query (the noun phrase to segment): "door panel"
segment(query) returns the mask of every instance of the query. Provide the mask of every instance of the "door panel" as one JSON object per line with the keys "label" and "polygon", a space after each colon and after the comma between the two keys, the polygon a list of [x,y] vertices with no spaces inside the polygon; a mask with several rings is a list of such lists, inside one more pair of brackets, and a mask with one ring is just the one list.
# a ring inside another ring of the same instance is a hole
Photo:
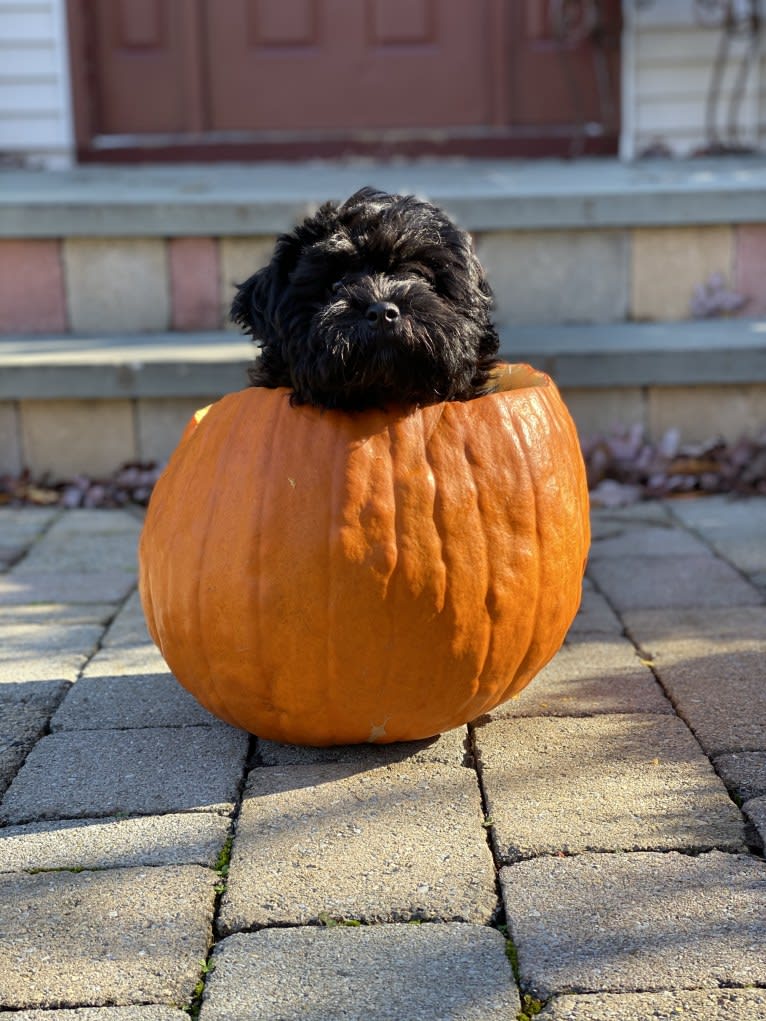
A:
{"label": "door panel", "polygon": [[[491,83],[487,70],[487,0],[373,0],[208,0],[206,32],[211,130],[330,131],[421,127],[426,128],[485,123],[490,119]],[[286,5],[296,10],[294,23],[281,9]]]}
{"label": "door panel", "polygon": [[169,132],[192,130],[201,126],[200,94],[196,69],[199,65],[198,36],[195,14],[195,0],[92,0],[88,6],[87,29],[90,70],[96,84],[93,102],[97,130],[99,134]]}
{"label": "door panel", "polygon": [[[542,3],[538,0],[525,0],[510,6],[510,44],[508,66],[509,75],[510,121],[518,125],[557,125],[590,123],[615,132],[620,80],[619,41],[621,18],[621,0],[601,0],[600,4],[553,2]],[[598,30],[602,45],[596,45],[590,31],[596,6],[601,8],[602,25]]]}

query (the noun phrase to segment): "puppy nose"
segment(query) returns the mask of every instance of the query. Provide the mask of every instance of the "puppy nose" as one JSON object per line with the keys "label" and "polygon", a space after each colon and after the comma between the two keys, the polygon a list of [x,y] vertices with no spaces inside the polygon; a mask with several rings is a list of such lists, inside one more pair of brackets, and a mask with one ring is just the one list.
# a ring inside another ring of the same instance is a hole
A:
{"label": "puppy nose", "polygon": [[376,302],[368,306],[366,313],[366,318],[369,323],[377,326],[393,324],[400,316],[400,310],[396,304],[389,302]]}

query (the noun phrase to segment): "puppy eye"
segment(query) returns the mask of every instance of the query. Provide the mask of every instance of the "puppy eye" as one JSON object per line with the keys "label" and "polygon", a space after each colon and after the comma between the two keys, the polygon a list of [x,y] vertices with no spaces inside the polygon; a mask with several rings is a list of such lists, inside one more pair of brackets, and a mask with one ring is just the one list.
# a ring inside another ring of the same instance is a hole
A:
{"label": "puppy eye", "polygon": [[343,281],[337,281],[331,285],[331,292],[334,294],[338,294],[344,287]]}
{"label": "puppy eye", "polygon": [[411,275],[417,277],[432,285],[435,281],[435,274],[430,267],[420,263],[416,263],[408,266],[406,271]]}

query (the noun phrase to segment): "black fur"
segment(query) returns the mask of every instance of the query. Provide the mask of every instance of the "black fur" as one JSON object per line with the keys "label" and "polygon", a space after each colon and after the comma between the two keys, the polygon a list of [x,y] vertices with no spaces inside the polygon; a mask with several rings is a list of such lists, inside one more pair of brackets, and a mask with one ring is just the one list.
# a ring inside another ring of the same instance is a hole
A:
{"label": "black fur", "polygon": [[365,187],[341,205],[327,203],[292,232],[279,237],[271,262],[238,287],[230,315],[261,346],[261,355],[249,374],[252,385],[291,388],[291,403],[352,410],[396,404],[426,405],[447,400],[465,400],[489,391],[488,377],[495,364],[499,338],[491,320],[492,294],[469,237],[435,207],[414,197],[390,195]]}

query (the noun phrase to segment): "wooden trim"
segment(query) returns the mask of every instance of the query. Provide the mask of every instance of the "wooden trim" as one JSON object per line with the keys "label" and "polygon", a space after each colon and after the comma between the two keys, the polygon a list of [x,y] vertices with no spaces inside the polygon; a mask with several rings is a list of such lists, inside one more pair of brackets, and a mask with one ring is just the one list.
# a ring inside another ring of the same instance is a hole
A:
{"label": "wooden trim", "polygon": [[105,147],[85,146],[78,150],[79,161],[91,163],[152,162],[202,162],[331,159],[360,156],[377,159],[461,156],[472,158],[571,158],[575,156],[614,156],[617,151],[619,137],[615,134],[584,138],[579,129],[562,126],[559,134],[512,131],[498,131],[480,137],[450,136],[386,140],[322,138],[254,139],[234,142],[208,141],[199,138],[179,136],[174,140],[148,146],[139,143],[111,144]]}
{"label": "wooden trim", "polygon": [[202,43],[204,29],[203,18],[204,12],[202,0],[181,0],[176,11],[184,55],[182,64],[183,84],[185,99],[185,129],[191,132],[203,132],[209,125],[209,113],[206,108],[205,93],[208,70]]}
{"label": "wooden trim", "polygon": [[490,113],[490,123],[498,128],[508,124],[510,116],[508,62],[509,28],[508,5],[506,0],[489,0],[488,13],[488,29],[490,36],[488,43],[488,50],[491,63],[491,75],[492,109]]}
{"label": "wooden trim", "polygon": [[66,0],[67,35],[69,54],[70,80],[74,134],[78,155],[90,146],[94,127],[93,106],[95,93],[92,87],[91,57],[87,37],[87,21],[82,8],[83,0]]}

